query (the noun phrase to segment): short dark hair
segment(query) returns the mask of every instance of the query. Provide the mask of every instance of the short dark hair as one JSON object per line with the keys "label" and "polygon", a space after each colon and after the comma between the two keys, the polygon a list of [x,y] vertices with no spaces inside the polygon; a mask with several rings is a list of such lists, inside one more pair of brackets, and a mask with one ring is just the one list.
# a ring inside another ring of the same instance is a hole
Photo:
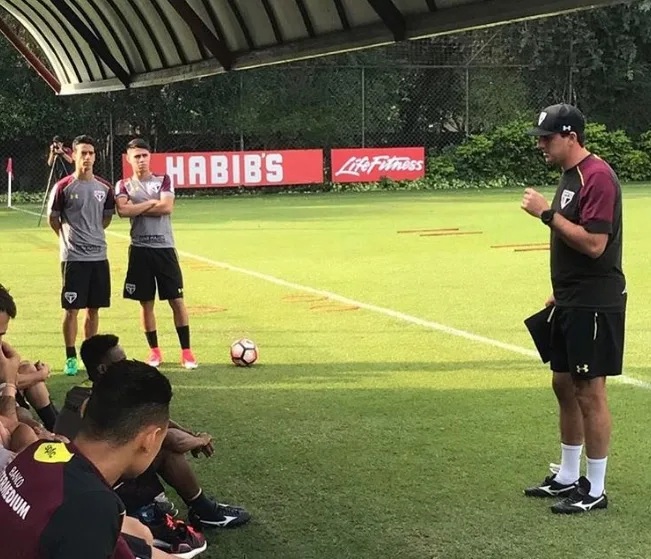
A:
{"label": "short dark hair", "polygon": [[169,421],[169,406],[172,396],[171,384],[167,378],[155,368],[143,362],[132,360],[123,360],[109,366],[107,370],[94,384],[91,395],[87,403],[79,434],[90,440],[106,442],[116,446],[128,444],[144,427],[154,425],[165,427]]}
{"label": "short dark hair", "polygon": [[[575,136],[576,134],[578,144],[582,147],[585,147],[585,132],[574,132]],[[572,132],[564,132],[566,133],[561,133],[561,136],[565,137],[569,136]]]}
{"label": "short dark hair", "polygon": [[118,345],[120,339],[116,336],[109,333],[104,335],[96,335],[85,340],[82,344],[80,350],[80,355],[86,369],[89,378],[92,382],[96,382],[100,375],[98,368],[109,351]]}
{"label": "short dark hair", "polygon": [[91,136],[87,135],[80,135],[74,138],[72,145],[72,149],[75,150],[77,146],[77,145],[84,144],[93,145],[91,146],[95,147],[95,142]]}
{"label": "short dark hair", "polygon": [[57,135],[55,135],[52,141],[56,143],[64,143],[64,139],[61,136]]}
{"label": "short dark hair", "polygon": [[6,313],[11,319],[15,319],[17,312],[16,304],[13,298],[7,289],[0,283],[0,312]]}
{"label": "short dark hair", "polygon": [[150,145],[147,141],[142,138],[134,138],[127,144],[126,148],[127,150],[132,149],[145,149],[150,152],[152,151]]}

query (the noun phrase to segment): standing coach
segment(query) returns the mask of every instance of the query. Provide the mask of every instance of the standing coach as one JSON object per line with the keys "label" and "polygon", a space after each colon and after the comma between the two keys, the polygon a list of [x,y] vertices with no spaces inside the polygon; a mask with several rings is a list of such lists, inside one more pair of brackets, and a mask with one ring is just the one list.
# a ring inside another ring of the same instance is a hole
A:
{"label": "standing coach", "polygon": [[[555,513],[581,513],[607,508],[608,501],[604,487],[608,450],[611,433],[611,418],[606,397],[606,377],[622,374],[627,293],[625,276],[622,269],[622,196],[617,176],[609,165],[584,147],[585,119],[575,106],[559,104],[544,109],[530,135],[537,137],[537,145],[548,164],[560,167],[563,174],[550,207],[543,196],[532,188],[526,190],[520,207],[549,227],[551,234],[551,279],[553,294],[547,302],[551,326],[550,361],[553,388],[559,404],[562,464],[558,473],[548,477],[538,486],[525,489],[525,495],[533,497],[556,497],[561,499],[550,508]],[[580,476],[581,455],[584,443],[587,462],[586,475]]]}

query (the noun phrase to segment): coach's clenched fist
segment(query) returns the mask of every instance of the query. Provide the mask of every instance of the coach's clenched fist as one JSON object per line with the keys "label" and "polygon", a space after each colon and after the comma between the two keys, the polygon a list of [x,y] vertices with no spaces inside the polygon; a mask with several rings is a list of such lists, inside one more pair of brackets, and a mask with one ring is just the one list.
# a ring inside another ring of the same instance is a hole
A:
{"label": "coach's clenched fist", "polygon": [[523,199],[521,204],[521,208],[531,215],[538,218],[540,217],[543,211],[549,209],[549,205],[544,196],[532,188],[525,189]]}

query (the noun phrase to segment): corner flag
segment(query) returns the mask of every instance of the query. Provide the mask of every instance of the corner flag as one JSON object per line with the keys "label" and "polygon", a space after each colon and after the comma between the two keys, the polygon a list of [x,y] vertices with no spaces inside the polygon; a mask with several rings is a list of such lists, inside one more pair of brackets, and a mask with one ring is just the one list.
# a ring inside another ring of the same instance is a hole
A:
{"label": "corner flag", "polygon": [[7,207],[12,208],[12,188],[13,168],[13,164],[11,156],[7,162],[6,171],[8,176],[7,199]]}

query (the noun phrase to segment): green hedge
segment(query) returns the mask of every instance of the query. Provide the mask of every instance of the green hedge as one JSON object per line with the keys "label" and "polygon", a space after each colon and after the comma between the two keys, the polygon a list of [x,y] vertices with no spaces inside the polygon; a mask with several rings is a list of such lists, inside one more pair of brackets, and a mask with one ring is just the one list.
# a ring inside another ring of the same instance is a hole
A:
{"label": "green hedge", "polygon": [[[531,185],[550,185],[558,183],[559,169],[549,167],[535,146],[535,140],[525,134],[531,124],[525,121],[514,121],[494,129],[489,133],[470,136],[467,141],[440,155],[428,158],[428,176],[432,178],[453,179],[477,183],[502,179],[507,182],[524,183]],[[651,181],[651,131],[644,133],[638,138],[631,138],[622,130],[607,130],[603,124],[589,123],[586,129],[586,147],[607,161],[614,168],[621,182]]]}
{"label": "green hedge", "polygon": [[[310,187],[312,191],[328,191],[441,190],[513,188],[522,188],[526,186],[554,186],[558,183],[560,171],[546,163],[536,145],[535,139],[525,134],[532,124],[524,120],[515,120],[484,134],[472,135],[462,144],[450,147],[441,154],[428,157],[426,176],[421,180],[400,182],[385,180],[375,183],[327,184]],[[631,138],[623,130],[608,130],[603,124],[589,123],[586,129],[586,147],[607,161],[614,168],[621,182],[651,181],[651,130],[635,138]]]}
{"label": "green hedge", "polygon": [[[556,185],[560,175],[559,170],[548,165],[535,145],[535,140],[525,133],[532,123],[522,120],[517,120],[496,128],[490,132],[471,136],[462,144],[448,148],[444,153],[428,157],[426,177],[413,181],[394,181],[386,179],[373,183],[334,184],[327,182],[323,184],[293,187],[271,187],[259,189],[240,188],[230,189],[200,189],[189,191],[176,191],[180,195],[186,197],[248,195],[305,192],[425,191],[442,190],[522,188],[526,186]],[[586,128],[586,147],[607,161],[614,169],[622,182],[651,181],[651,130],[631,139],[623,130],[608,130],[603,124],[591,123]],[[38,193],[15,192],[15,203],[40,203],[42,194]],[[0,195],[0,205],[6,204],[6,195]]]}

